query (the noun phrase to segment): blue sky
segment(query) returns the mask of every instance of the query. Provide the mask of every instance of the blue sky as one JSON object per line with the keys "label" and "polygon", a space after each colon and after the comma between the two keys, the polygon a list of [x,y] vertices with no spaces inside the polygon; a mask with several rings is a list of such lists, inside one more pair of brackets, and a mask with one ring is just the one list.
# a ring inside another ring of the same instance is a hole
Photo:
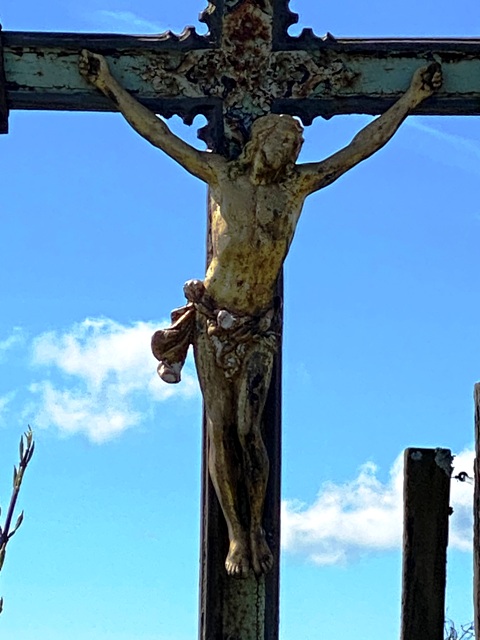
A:
{"label": "blue sky", "polygon": [[[201,402],[191,361],[179,387],[161,385],[149,349],[150,335],[182,301],[183,281],[204,275],[205,187],[134,134],[118,115],[13,112],[8,136],[0,138],[1,227],[0,242],[0,505],[6,507],[19,435],[31,423],[38,447],[21,494],[26,519],[10,548],[0,582],[6,608],[0,620],[3,637],[25,640],[191,640],[197,633]],[[457,454],[456,469],[472,472],[472,388],[480,376],[478,268],[480,147],[480,118],[410,118],[385,149],[307,202],[286,266],[284,376],[283,539],[281,640],[365,637],[376,640],[398,635],[400,602],[401,452],[408,446],[447,447]],[[402,2],[372,0],[367,7],[352,0],[330,3],[297,0],[292,6],[318,35],[328,31],[338,36],[477,36],[480,30],[480,7],[477,0]],[[5,29],[136,32],[181,31],[204,7],[203,0],[161,4],[148,0],[89,0],[79,3],[23,0],[4,4],[1,19]],[[471,620],[471,486],[453,482],[447,613],[460,624]],[[319,160],[347,143],[370,118],[353,116],[316,121],[307,131],[302,160]],[[201,117],[189,131],[174,117],[170,125],[194,144]]]}

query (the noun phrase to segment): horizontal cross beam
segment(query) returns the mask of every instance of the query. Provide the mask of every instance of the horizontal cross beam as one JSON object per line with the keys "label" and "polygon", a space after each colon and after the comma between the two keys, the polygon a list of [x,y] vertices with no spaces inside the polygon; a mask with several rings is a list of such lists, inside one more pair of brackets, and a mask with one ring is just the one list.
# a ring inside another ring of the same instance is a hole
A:
{"label": "horizontal cross beam", "polygon": [[[198,77],[188,80],[188,72],[204,60],[215,60],[216,50],[209,39],[190,29],[180,36],[169,34],[158,36],[118,36],[91,34],[36,33],[4,31],[2,35],[5,72],[4,96],[10,109],[112,111],[112,105],[88,85],[78,72],[78,54],[83,47],[106,55],[119,80],[146,106],[167,117],[175,113],[190,122],[197,113],[209,114],[221,102],[221,91],[228,92],[228,85],[205,91],[205,82],[199,82]],[[288,95],[288,82],[278,83],[271,110],[300,116],[307,125],[317,116],[329,117],[338,114],[363,113],[375,115],[384,111],[407,89],[413,71],[426,61],[435,60],[443,64],[444,84],[438,93],[419,107],[416,113],[427,115],[480,115],[480,39],[380,39],[342,39],[310,37],[307,31],[299,38],[287,38],[283,51],[271,52],[284,65],[290,64],[295,73],[304,73],[302,91]],[[0,116],[2,112],[2,91],[0,87]]]}
{"label": "horizontal cross beam", "polygon": [[[19,32],[3,31],[3,56],[6,80],[6,95],[10,109],[38,110],[113,111],[112,104],[81,77],[78,68],[79,55],[82,49],[87,49],[106,55],[118,78],[145,104],[160,113],[170,115],[169,102],[168,96],[161,95],[147,82],[141,79],[142,71],[155,63],[158,56],[163,57],[168,56],[172,64],[182,59],[182,53],[187,50],[191,52],[209,47],[208,40],[196,34],[195,30],[189,30],[177,37],[168,33],[163,36],[145,36]],[[186,108],[187,113],[199,98],[207,107],[209,101],[199,95],[197,100],[182,101],[179,97],[175,100],[179,114]]]}

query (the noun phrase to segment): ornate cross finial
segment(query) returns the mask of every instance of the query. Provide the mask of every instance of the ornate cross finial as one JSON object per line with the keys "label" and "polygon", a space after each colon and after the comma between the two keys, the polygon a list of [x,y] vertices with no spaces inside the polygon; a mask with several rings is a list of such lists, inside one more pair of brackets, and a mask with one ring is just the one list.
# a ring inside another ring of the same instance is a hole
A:
{"label": "ornate cross finial", "polygon": [[143,79],[152,83],[153,88],[160,93],[195,98],[199,93],[222,104],[223,133],[227,143],[226,153],[230,156],[237,156],[249,136],[252,123],[259,117],[281,110],[275,106],[279,101],[305,99],[317,90],[323,94],[338,91],[340,87],[351,84],[356,74],[348,70],[342,61],[334,60],[324,53],[314,57],[308,50],[284,50],[283,43],[290,38],[285,30],[298,20],[298,16],[290,12],[286,1],[261,0],[219,0],[207,8],[201,17],[218,40],[215,49],[191,51],[173,61],[170,54],[160,52],[142,74]]}

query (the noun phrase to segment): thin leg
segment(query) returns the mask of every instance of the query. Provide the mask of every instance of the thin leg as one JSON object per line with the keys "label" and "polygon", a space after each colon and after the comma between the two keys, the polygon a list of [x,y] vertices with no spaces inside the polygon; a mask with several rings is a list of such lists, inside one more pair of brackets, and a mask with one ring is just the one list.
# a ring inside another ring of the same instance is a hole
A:
{"label": "thin leg", "polygon": [[259,349],[252,352],[245,361],[244,369],[238,383],[238,411],[237,416],[238,434],[244,457],[244,472],[250,507],[250,526],[249,531],[252,565],[257,576],[269,572],[273,565],[273,556],[266,542],[264,529],[262,525],[263,513],[269,470],[269,461],[261,432],[262,418],[271,378],[273,363],[273,354],[270,350],[262,349],[260,344]]}
{"label": "thin leg", "polygon": [[238,494],[239,475],[238,470],[240,465],[232,443],[235,432],[230,428],[226,434],[223,423],[218,428],[208,415],[209,451],[209,472],[227,524],[230,545],[225,565],[228,574],[237,577],[245,577],[248,573],[250,566],[250,550],[249,537],[241,522],[239,515]]}
{"label": "thin leg", "polygon": [[250,549],[249,536],[241,521],[238,498],[238,485],[242,481],[241,474],[242,462],[238,457],[236,444],[237,439],[235,390],[232,382],[226,379],[222,369],[217,365],[211,342],[202,331],[197,334],[195,348],[195,359],[206,409],[209,443],[209,472],[227,524],[230,546],[225,565],[228,574],[237,577],[246,577],[250,567]]}

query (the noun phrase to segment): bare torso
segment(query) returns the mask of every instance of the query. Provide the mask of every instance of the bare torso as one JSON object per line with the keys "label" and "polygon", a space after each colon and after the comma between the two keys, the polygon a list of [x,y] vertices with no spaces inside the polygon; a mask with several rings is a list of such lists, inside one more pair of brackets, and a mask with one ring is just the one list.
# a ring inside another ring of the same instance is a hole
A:
{"label": "bare torso", "polygon": [[219,306],[233,312],[253,314],[269,308],[272,303],[277,278],[291,243],[305,198],[299,192],[294,175],[280,184],[254,185],[247,173],[232,180],[226,175],[211,190],[211,214],[212,256],[204,282],[208,292]]}

